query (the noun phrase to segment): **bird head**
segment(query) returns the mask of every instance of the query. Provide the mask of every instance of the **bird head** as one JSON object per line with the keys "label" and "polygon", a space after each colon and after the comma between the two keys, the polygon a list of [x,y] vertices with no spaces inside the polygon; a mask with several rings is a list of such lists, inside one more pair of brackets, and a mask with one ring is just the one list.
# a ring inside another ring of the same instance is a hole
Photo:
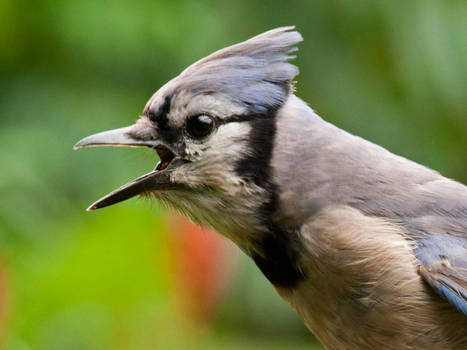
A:
{"label": "bird head", "polygon": [[221,208],[244,207],[257,207],[267,200],[265,196],[270,186],[268,175],[269,159],[271,155],[275,130],[274,118],[278,110],[282,107],[293,92],[293,79],[298,73],[298,69],[288,61],[294,57],[289,54],[296,50],[295,45],[302,40],[302,36],[291,27],[283,27],[266,32],[241,43],[220,50],[196,62],[162,87],[150,98],[137,122],[131,126],[103,132],[84,138],[75,145],[75,149],[94,146],[150,147],[158,153],[160,160],[154,170],[117,189],[91,205],[88,210],[96,209],[117,203],[137,195],[152,195],[181,210],[199,222],[215,220],[205,213],[213,210],[213,216],[218,215]]}

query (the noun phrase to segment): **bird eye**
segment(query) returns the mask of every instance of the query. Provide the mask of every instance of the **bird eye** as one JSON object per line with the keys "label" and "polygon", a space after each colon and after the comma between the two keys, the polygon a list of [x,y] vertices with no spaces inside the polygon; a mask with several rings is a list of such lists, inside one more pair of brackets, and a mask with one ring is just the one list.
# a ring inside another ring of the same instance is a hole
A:
{"label": "bird eye", "polygon": [[214,119],[210,116],[205,114],[201,114],[196,116],[190,117],[187,122],[186,127],[187,132],[194,138],[199,139],[204,137],[210,134],[214,127]]}

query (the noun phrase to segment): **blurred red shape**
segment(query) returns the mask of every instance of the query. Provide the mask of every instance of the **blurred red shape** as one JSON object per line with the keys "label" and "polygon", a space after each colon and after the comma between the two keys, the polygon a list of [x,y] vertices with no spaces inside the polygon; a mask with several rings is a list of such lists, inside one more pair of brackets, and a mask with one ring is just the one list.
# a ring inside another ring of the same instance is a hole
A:
{"label": "blurred red shape", "polygon": [[199,227],[180,215],[171,215],[168,219],[168,226],[170,246],[172,251],[175,289],[175,295],[184,314],[197,322],[209,323],[214,318],[234,276],[236,257],[236,249],[233,244],[224,237],[212,230]]}

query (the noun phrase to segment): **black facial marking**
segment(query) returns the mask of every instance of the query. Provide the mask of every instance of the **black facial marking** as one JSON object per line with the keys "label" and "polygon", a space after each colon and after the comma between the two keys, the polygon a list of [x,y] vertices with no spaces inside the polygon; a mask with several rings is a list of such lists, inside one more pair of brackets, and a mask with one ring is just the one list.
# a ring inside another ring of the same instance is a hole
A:
{"label": "black facial marking", "polygon": [[154,110],[149,111],[148,116],[149,117],[151,121],[158,124],[159,128],[164,128],[162,127],[167,126],[167,122],[168,122],[167,116],[170,110],[171,106],[172,96],[168,96],[164,98],[164,103],[157,109],[159,110],[152,111]]}
{"label": "black facial marking", "polygon": [[251,126],[251,131],[249,137],[249,143],[248,148],[251,153],[247,155],[237,163],[236,172],[242,177],[248,180],[253,180],[254,183],[262,188],[269,189],[270,185],[270,175],[271,171],[270,166],[270,162],[272,155],[273,143],[275,132],[275,118],[263,118],[254,118],[249,122]]}
{"label": "black facial marking", "polygon": [[220,124],[226,124],[232,122],[248,122],[256,120],[264,119],[265,117],[264,115],[260,114],[250,114],[248,115],[233,115],[226,118],[219,120]]}
{"label": "black facial marking", "polygon": [[149,119],[157,126],[159,132],[162,139],[169,143],[173,143],[180,139],[181,131],[170,123],[168,116],[171,106],[172,96],[167,96],[162,104],[157,111],[150,111],[148,114]]}
{"label": "black facial marking", "polygon": [[252,127],[249,139],[249,148],[251,153],[247,155],[237,163],[236,172],[247,181],[251,181],[266,190],[269,195],[269,200],[260,207],[260,216],[263,222],[264,230],[255,241],[251,242],[254,246],[252,257],[256,264],[270,282],[277,287],[292,288],[305,277],[299,266],[299,262],[301,247],[297,232],[283,229],[273,222],[273,216],[277,209],[278,187],[272,183],[270,162],[272,157],[274,138],[276,131],[276,121],[274,117],[265,117],[261,118],[253,118],[249,121]]}

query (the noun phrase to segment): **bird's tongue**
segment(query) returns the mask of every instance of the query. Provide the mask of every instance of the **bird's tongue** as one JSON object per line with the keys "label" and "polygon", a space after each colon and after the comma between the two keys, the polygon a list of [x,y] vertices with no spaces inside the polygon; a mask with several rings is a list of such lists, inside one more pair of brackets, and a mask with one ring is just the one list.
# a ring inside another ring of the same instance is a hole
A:
{"label": "bird's tongue", "polygon": [[158,153],[160,160],[156,166],[154,170],[162,171],[163,170],[167,168],[171,162],[175,157],[175,156],[170,150],[166,148],[161,146],[161,147],[156,148],[156,152]]}
{"label": "bird's tongue", "polygon": [[166,169],[174,158],[174,155],[172,154],[171,153],[170,157],[161,157],[160,155],[160,160],[156,166],[154,170],[161,171]]}

